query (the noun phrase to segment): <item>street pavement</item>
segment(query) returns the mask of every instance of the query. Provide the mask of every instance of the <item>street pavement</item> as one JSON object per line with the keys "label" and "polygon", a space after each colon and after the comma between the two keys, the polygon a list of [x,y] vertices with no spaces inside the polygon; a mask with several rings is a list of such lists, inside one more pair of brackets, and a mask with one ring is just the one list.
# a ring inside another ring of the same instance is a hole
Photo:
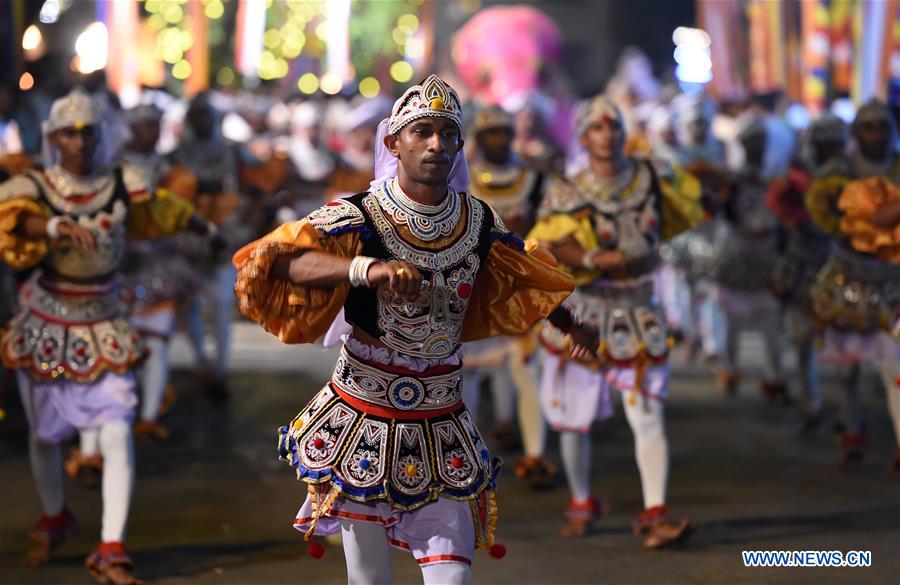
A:
{"label": "street pavement", "polygon": [[[674,517],[687,516],[699,525],[697,533],[683,548],[646,552],[629,528],[641,506],[640,485],[633,457],[633,438],[621,412],[594,430],[593,493],[610,501],[612,513],[582,540],[563,540],[558,534],[568,496],[561,476],[553,490],[531,492],[511,473],[517,453],[502,453],[508,464],[499,481],[500,522],[497,537],[509,551],[501,561],[479,551],[473,563],[476,583],[744,584],[757,583],[837,584],[900,583],[900,477],[887,471],[894,444],[883,395],[872,372],[866,378],[865,405],[872,449],[857,471],[837,470],[838,447],[833,432],[838,390],[833,372],[823,369],[830,418],[813,436],[799,437],[799,408],[765,406],[757,390],[762,349],[759,339],[748,338],[743,357],[751,370],[737,397],[725,398],[715,390],[711,375],[700,367],[682,365],[676,354],[668,410],[668,432],[671,446],[670,503]],[[275,454],[275,427],[287,423],[328,377],[336,352],[313,347],[285,346],[256,327],[240,322],[235,329],[230,402],[214,405],[196,393],[190,369],[193,355],[181,337],[173,344],[178,399],[164,421],[172,436],[160,446],[137,445],[138,481],[133,500],[128,545],[141,577],[159,584],[310,584],[347,582],[341,549],[330,543],[323,560],[308,558],[301,536],[290,527],[306,488]],[[0,584],[84,584],[92,582],[81,564],[99,536],[100,492],[67,480],[68,503],[80,521],[81,532],[61,548],[53,564],[34,570],[24,569],[21,561],[28,543],[25,533],[41,513],[28,466],[25,423],[15,397],[7,397],[9,416],[0,429]],[[871,568],[744,568],[742,550],[863,550],[872,552]],[[396,583],[421,583],[421,576],[412,558],[398,550],[394,563]],[[547,452],[559,464],[557,438],[551,434]],[[490,405],[482,405],[482,418],[490,415]],[[484,432],[491,421],[481,420]]]}

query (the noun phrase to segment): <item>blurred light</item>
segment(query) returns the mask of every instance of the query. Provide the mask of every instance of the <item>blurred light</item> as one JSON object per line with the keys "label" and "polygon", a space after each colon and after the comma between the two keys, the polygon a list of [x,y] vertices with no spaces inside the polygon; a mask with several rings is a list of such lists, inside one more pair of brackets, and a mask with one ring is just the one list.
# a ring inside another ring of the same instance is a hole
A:
{"label": "blurred light", "polygon": [[216,80],[219,85],[226,86],[230,86],[235,80],[235,73],[231,68],[226,66],[222,68],[217,72],[216,76]]}
{"label": "blurred light", "polygon": [[58,21],[61,11],[60,0],[46,0],[43,4],[40,10],[39,17],[40,22],[48,24],[56,23]]}
{"label": "blurred light", "polygon": [[271,49],[278,46],[282,41],[280,33],[277,29],[268,29],[263,36],[263,42],[264,46]]}
{"label": "blurred light", "polygon": [[673,33],[673,42],[677,45],[695,45],[703,47],[709,47],[711,43],[711,39],[708,33],[702,29],[685,27],[678,27]]}
{"label": "blurred light", "polygon": [[159,12],[161,3],[160,0],[146,0],[144,6],[147,12],[151,14],[155,14],[155,13]]}
{"label": "blurred light", "polygon": [[411,35],[417,31],[420,25],[418,17],[413,14],[404,14],[399,17],[397,22],[398,24],[398,28],[407,35]]}
{"label": "blurred light", "polygon": [[182,59],[183,52],[179,46],[175,45],[162,46],[162,58],[165,62],[170,64],[174,64],[178,62]]}
{"label": "blurred light", "polygon": [[92,22],[78,37],[74,46],[78,57],[78,71],[85,74],[102,69],[106,66],[108,54],[108,33],[105,25],[100,22]]}
{"label": "blurred light", "polygon": [[391,78],[400,83],[404,83],[409,82],[412,78],[414,73],[413,68],[407,61],[397,61],[391,65],[390,72]]}
{"label": "blurred light", "polygon": [[809,113],[803,105],[799,103],[793,103],[785,110],[785,119],[790,126],[795,130],[799,131],[806,129],[811,121]]}
{"label": "blurred light", "polygon": [[305,94],[313,94],[318,90],[319,84],[317,76],[312,73],[304,73],[298,80],[297,86],[300,91]]}
{"label": "blurred light", "polygon": [[372,77],[366,77],[359,81],[358,90],[361,95],[365,97],[370,98],[377,96],[380,91],[380,84],[376,78]]}
{"label": "blurred light", "polygon": [[176,24],[181,21],[184,15],[182,9],[179,5],[174,3],[168,4],[163,13],[163,15],[166,21],[171,24]]}
{"label": "blurred light", "polygon": [[692,83],[709,83],[712,79],[712,70],[708,67],[704,67],[691,64],[680,64],[676,66],[675,73],[678,80],[683,82]]}
{"label": "blurred light", "polygon": [[305,44],[305,35],[302,33],[296,33],[289,36],[285,36],[281,46],[281,53],[285,58],[292,59],[298,57],[301,53]]}
{"label": "blurred light", "polygon": [[685,84],[704,84],[712,81],[712,64],[710,56],[710,37],[706,32],[700,29],[684,27],[678,27],[674,32],[672,38],[676,46],[673,57],[677,64],[675,71],[676,76],[686,93],[696,93],[694,86]]}
{"label": "blurred light", "polygon": [[323,92],[330,95],[334,95],[340,92],[343,84],[341,79],[336,75],[330,72],[328,72],[321,76],[320,85]]}
{"label": "blurred light", "polygon": [[191,66],[189,62],[185,60],[181,60],[176,63],[172,68],[172,74],[176,79],[183,80],[187,79],[191,74]]}
{"label": "blurred light", "polygon": [[182,30],[179,35],[179,41],[180,47],[183,51],[187,51],[193,45],[194,41],[193,33],[189,30]]}
{"label": "blurred light", "polygon": [[845,98],[838,98],[833,101],[830,107],[831,113],[843,120],[845,123],[850,124],[854,121],[856,114],[856,108],[851,99]]}
{"label": "blurred light", "polygon": [[407,58],[414,59],[419,59],[423,57],[424,53],[424,41],[420,38],[414,37],[407,40],[404,47],[404,54]]}
{"label": "blurred light", "polygon": [[35,25],[29,25],[24,32],[22,43],[22,48],[26,51],[34,51],[41,45],[43,38],[40,29]]}
{"label": "blurred light", "polygon": [[323,21],[316,25],[315,34],[320,40],[324,41],[328,41],[328,25],[327,21]]}
{"label": "blurred light", "polygon": [[148,19],[148,23],[150,27],[156,30],[161,30],[165,28],[166,24],[165,19],[159,14],[152,14]]}
{"label": "blurred light", "polygon": [[392,37],[395,42],[399,45],[403,45],[406,43],[408,35],[403,31],[399,28],[394,28],[392,32]]}
{"label": "blurred light", "polygon": [[204,13],[207,18],[214,20],[221,18],[224,14],[224,7],[223,3],[217,0],[211,0],[205,7]]}
{"label": "blurred light", "polygon": [[33,88],[34,84],[34,80],[33,76],[28,72],[24,72],[21,76],[19,80],[19,89],[22,91],[27,91]]}
{"label": "blurred light", "polygon": [[289,67],[287,63],[284,59],[277,59],[275,63],[274,74],[274,78],[282,78],[286,76],[289,70]]}
{"label": "blurred light", "polygon": [[240,115],[234,112],[230,112],[224,115],[222,123],[222,134],[224,138],[233,142],[240,143],[246,143],[253,137],[254,133],[252,128],[248,122]]}

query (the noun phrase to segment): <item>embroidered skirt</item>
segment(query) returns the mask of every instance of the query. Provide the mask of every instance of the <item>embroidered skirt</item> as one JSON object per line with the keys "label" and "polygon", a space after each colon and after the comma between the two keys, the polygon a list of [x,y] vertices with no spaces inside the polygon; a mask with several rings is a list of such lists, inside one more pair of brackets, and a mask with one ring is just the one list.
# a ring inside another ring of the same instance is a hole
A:
{"label": "embroidered skirt", "polygon": [[49,381],[62,377],[78,383],[92,382],[108,371],[121,375],[127,372],[143,357],[144,349],[136,332],[123,317],[116,281],[97,284],[80,284],[46,279],[38,271],[21,287],[18,311],[0,335],[0,354],[6,368],[24,370],[36,381]]}
{"label": "embroidered skirt", "polygon": [[[413,511],[442,498],[470,503],[477,546],[490,546],[495,521],[493,496],[500,460],[492,458],[461,399],[461,371],[458,365],[444,364],[418,371],[359,357],[344,346],[331,379],[290,423],[279,430],[279,456],[296,468],[298,479],[317,485],[328,485],[331,502],[322,507],[321,516],[328,516],[328,510],[338,511],[346,500],[363,504],[388,504],[393,511]],[[306,528],[314,530],[313,521]]]}

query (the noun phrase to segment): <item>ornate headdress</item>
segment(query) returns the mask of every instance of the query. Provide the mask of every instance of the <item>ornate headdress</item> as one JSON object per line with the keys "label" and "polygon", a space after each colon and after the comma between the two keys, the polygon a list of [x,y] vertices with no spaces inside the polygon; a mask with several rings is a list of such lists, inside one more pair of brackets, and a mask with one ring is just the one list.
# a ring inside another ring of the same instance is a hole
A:
{"label": "ornate headdress", "polygon": [[427,117],[438,117],[448,119],[454,122],[462,135],[462,107],[456,91],[436,75],[431,75],[419,85],[412,86],[394,103],[388,126],[388,133],[393,134],[399,133],[403,127],[416,120]]}
{"label": "ornate headdress", "polygon": [[607,118],[617,121],[621,127],[623,132],[625,131],[624,119],[618,107],[605,95],[601,94],[586,102],[581,105],[578,111],[576,130],[576,135],[580,136],[595,122]]}
{"label": "ornate headdress", "polygon": [[846,141],[848,138],[848,131],[847,126],[842,119],[833,114],[825,113],[812,122],[808,129],[809,138],[812,143],[816,143],[834,141]]}
{"label": "ornate headdress", "polygon": [[79,129],[99,123],[101,118],[97,105],[92,97],[80,90],[76,90],[53,102],[48,119],[45,123],[45,132],[51,133],[64,128],[72,127]]}
{"label": "ornate headdress", "polygon": [[889,108],[885,103],[873,98],[862,105],[858,111],[851,127],[855,128],[860,122],[871,120],[883,120],[887,122],[891,129],[892,136],[896,136],[897,129],[895,121]]}
{"label": "ornate headdress", "polygon": [[476,134],[485,130],[495,128],[513,128],[513,120],[511,115],[499,106],[494,105],[490,106],[480,106],[473,117],[473,133]]}
{"label": "ornate headdress", "polygon": [[162,116],[162,112],[155,104],[150,103],[146,104],[141,104],[130,109],[125,112],[125,119],[128,124],[136,124],[144,122],[161,120]]}
{"label": "ornate headdress", "polygon": [[[422,84],[411,87],[394,103],[390,118],[385,118],[378,126],[376,138],[375,165],[375,179],[370,183],[373,189],[385,180],[398,176],[398,161],[383,144],[386,135],[399,133],[406,125],[418,119],[429,117],[439,117],[451,120],[457,125],[461,136],[463,132],[462,109],[458,96],[454,90],[436,75],[431,75]],[[459,149],[450,171],[449,180],[450,186],[457,191],[462,191],[468,188],[470,180],[466,158],[463,149]]]}

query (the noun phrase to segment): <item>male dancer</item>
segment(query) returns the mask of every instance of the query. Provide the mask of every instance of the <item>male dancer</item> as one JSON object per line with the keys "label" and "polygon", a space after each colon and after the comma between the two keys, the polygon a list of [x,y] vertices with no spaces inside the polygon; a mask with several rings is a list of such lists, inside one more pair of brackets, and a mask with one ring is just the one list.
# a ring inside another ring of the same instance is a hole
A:
{"label": "male dancer", "polygon": [[[822,168],[805,199],[810,215],[818,227],[833,237],[835,242],[831,256],[819,273],[811,290],[813,315],[825,331],[822,360],[840,364],[845,399],[843,412],[842,465],[851,466],[861,462],[868,445],[860,404],[861,365],[871,363],[878,367],[887,394],[890,413],[900,442],[900,329],[897,321],[900,314],[900,258],[898,242],[900,158],[894,151],[897,133],[893,117],[886,104],[873,100],[861,107],[851,127],[856,152],[833,159]],[[894,470],[900,471],[900,453],[898,449],[892,463]]]}
{"label": "male dancer", "polygon": [[541,334],[546,353],[541,384],[542,404],[550,426],[560,431],[563,464],[572,495],[562,533],[566,537],[581,536],[603,512],[603,505],[590,493],[590,427],[593,421],[610,415],[609,390],[619,390],[635,440],[635,451],[643,489],[644,509],[634,523],[635,534],[643,534],[646,548],[659,548],[687,538],[693,528],[688,521],[670,522],[666,502],[669,456],[664,420],[664,402],[667,394],[669,341],[664,320],[655,302],[653,274],[659,263],[659,242],[697,224],[701,217],[699,183],[677,190],[661,180],[648,162],[624,156],[624,123],[619,109],[605,96],[598,96],[582,106],[576,132],[589,157],[589,167],[568,180],[555,180],[548,186],[538,222],[529,237],[550,243],[553,254],[574,273],[578,287],[567,302],[585,322],[600,329],[600,353],[576,352],[576,360],[567,356],[571,344],[555,327],[545,326]]}
{"label": "male dancer", "polygon": [[812,173],[819,171],[832,158],[841,154],[846,146],[848,135],[845,123],[835,115],[825,114],[813,122],[807,130],[803,158],[805,165],[792,167],[787,176],[776,180],[770,187],[765,198],[767,206],[778,218],[788,235],[786,249],[776,262],[772,279],[773,291],[784,302],[783,323],[786,336],[794,345],[797,353],[800,382],[804,397],[804,420],[802,432],[813,431],[823,421],[822,400],[816,368],[815,350],[816,328],[812,317],[809,291],[819,271],[829,256],[832,239],[811,221],[804,203],[804,197],[812,182]]}
{"label": "male dancer", "polygon": [[781,316],[779,300],[772,294],[770,284],[778,249],[778,220],[765,204],[765,193],[774,177],[764,176],[763,163],[767,146],[766,126],[763,119],[747,113],[742,120],[738,137],[745,151],[745,164],[736,174],[733,188],[724,205],[724,214],[727,228],[716,231],[716,251],[712,271],[718,286],[718,294],[722,309],[727,319],[727,334],[724,369],[719,376],[719,385],[729,394],[736,393],[742,376],[738,362],[741,334],[747,330],[759,330],[764,335],[766,366],[760,389],[763,396],[771,403],[787,403],[787,387],[784,381],[782,366]]}
{"label": "male dancer", "polygon": [[[490,379],[495,415],[493,434],[502,447],[510,449],[518,442],[512,430],[513,405],[518,394],[518,418],[526,455],[517,462],[516,473],[533,488],[547,487],[555,469],[544,456],[545,425],[541,411],[533,364],[529,363],[532,341],[532,334],[517,338],[494,337],[465,345],[463,397],[473,417],[477,417],[477,406],[482,378]],[[526,165],[512,150],[514,134],[512,117],[498,106],[482,107],[474,113],[472,134],[475,142],[469,161],[471,180],[470,193],[489,204],[495,213],[499,215],[508,229],[522,238],[533,225],[542,192],[543,176]]]}
{"label": "male dancer", "polygon": [[297,223],[287,224],[239,251],[234,259],[239,271],[236,289],[242,312],[287,343],[310,343],[325,333],[342,307],[353,332],[346,339],[332,379],[280,433],[280,452],[308,485],[308,495],[293,524],[309,536],[341,531],[350,583],[388,583],[391,579],[390,545],[410,551],[421,566],[425,583],[472,583],[471,562],[474,547],[492,547],[496,512],[493,483],[498,470],[461,399],[461,342],[496,335],[519,335],[553,311],[572,290],[572,278],[524,253],[520,242],[486,204],[460,191],[469,182],[463,148],[461,109],[456,92],[434,75],[396,100],[390,118],[380,123],[376,175],[370,191],[329,203]]}
{"label": "male dancer", "polygon": [[115,277],[125,249],[125,237],[148,238],[163,236],[185,229],[209,235],[212,230],[182,199],[152,192],[141,180],[141,174],[131,167],[108,167],[102,153],[101,116],[94,101],[84,93],[74,92],[54,102],[44,132],[48,155],[44,172],[31,171],[15,176],[0,187],[0,210],[4,219],[0,236],[0,254],[6,263],[18,270],[40,265],[20,290],[20,308],[0,336],[0,354],[6,367],[17,371],[17,380],[30,429],[29,444],[32,467],[44,514],[30,534],[35,543],[26,560],[31,565],[43,564],[75,528],[75,520],[65,504],[60,442],[77,430],[96,434],[105,463],[102,476],[103,517],[100,545],[86,560],[86,566],[98,582],[120,585],[139,583],[123,543],[134,475],[134,456],[130,425],[137,402],[132,369],[144,351],[137,334],[121,314]]}

